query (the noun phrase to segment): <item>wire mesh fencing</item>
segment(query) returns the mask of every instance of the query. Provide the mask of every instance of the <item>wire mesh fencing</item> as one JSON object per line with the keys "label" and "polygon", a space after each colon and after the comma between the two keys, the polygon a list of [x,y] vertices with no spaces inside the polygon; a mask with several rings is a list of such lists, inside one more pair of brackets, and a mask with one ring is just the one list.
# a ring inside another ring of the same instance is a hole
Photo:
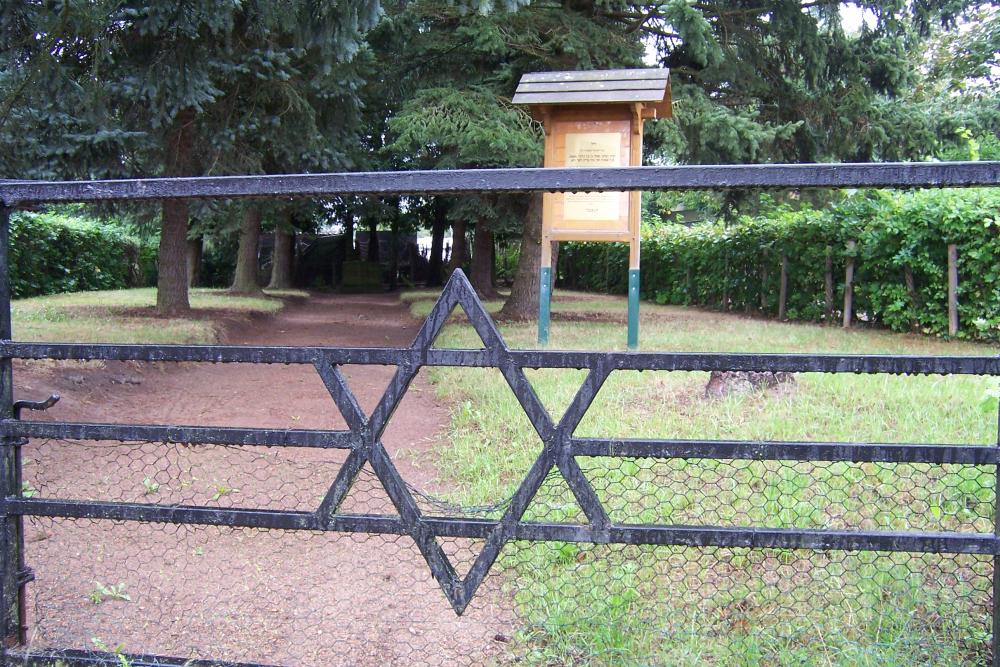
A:
{"label": "wire mesh fencing", "polygon": [[[515,540],[507,543],[469,608],[457,617],[409,536],[40,517],[26,519],[24,556],[36,575],[27,588],[27,655],[44,655],[68,649],[93,656],[153,655],[281,665],[470,664],[607,665],[630,664],[866,664],[983,664],[991,655],[992,555],[664,545]],[[764,524],[813,526],[827,518],[845,527],[911,527],[931,530],[988,531],[993,508],[992,466],[659,460],[593,457],[582,466],[616,523],[653,523],[658,515],[686,524],[684,506],[699,507],[698,519],[716,525]],[[25,490],[46,497],[178,500],[216,506],[314,506],[326,488],[315,480],[324,463],[313,456],[290,462],[284,450],[228,447],[38,441],[25,446]],[[586,518],[558,473],[549,473],[524,518],[539,523],[571,523]],[[393,510],[375,474],[361,474],[340,511],[349,514],[391,514]],[[484,546],[482,538],[438,537],[459,576],[465,576]],[[422,504],[436,516],[494,518],[506,507],[466,507],[421,492]],[[289,484],[253,487],[258,456],[268,460],[273,477],[283,476]],[[209,465],[231,472],[224,482],[203,474]]]}

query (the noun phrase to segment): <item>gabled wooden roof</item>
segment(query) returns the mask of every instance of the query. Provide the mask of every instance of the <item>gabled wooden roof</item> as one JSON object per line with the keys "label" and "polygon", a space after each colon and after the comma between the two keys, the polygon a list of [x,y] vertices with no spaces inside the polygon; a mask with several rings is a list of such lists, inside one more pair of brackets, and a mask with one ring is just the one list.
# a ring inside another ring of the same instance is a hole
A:
{"label": "gabled wooden roof", "polygon": [[655,107],[659,116],[670,116],[670,86],[668,69],[650,68],[587,71],[543,72],[527,73],[522,76],[513,99],[513,103],[526,105],[625,104],[641,103],[648,107]]}

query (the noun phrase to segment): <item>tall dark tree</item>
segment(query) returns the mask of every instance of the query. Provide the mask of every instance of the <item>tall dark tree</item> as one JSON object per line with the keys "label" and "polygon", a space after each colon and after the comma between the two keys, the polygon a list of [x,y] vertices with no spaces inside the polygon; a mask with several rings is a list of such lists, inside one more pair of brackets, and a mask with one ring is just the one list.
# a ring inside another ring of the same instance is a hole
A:
{"label": "tall dark tree", "polygon": [[[174,3],[144,1],[96,0],[84,3],[11,3],[0,14],[0,94],[0,136],[22,133],[20,161],[0,164],[5,176],[82,177],[191,176],[218,172],[218,158],[232,146],[238,120],[229,114],[235,100],[285,87],[305,58],[316,62],[320,68],[331,67],[356,53],[365,30],[373,26],[381,13],[378,0],[320,4],[307,0],[280,3],[203,0]],[[166,200],[162,206],[157,305],[162,313],[178,313],[188,309],[186,255],[189,207],[183,200]],[[264,126],[274,119],[261,113],[258,121]]]}
{"label": "tall dark tree", "polygon": [[[539,166],[542,155],[541,127],[531,121],[525,111],[510,106],[509,100],[522,73],[530,70],[596,68],[640,65],[642,49],[638,36],[618,30],[616,20],[595,15],[592,7],[579,7],[573,3],[533,3],[511,14],[466,15],[444,1],[408,4],[372,34],[374,52],[392,54],[394,64],[385,68],[388,81],[407,81],[408,88],[397,92],[399,103],[390,111],[388,124],[393,141],[387,148],[404,168]],[[540,225],[540,218],[525,220],[529,197],[480,197],[467,198],[449,214],[473,227],[472,277],[481,295],[492,296],[492,232],[520,231],[523,225]],[[516,288],[502,313],[508,317],[531,317],[537,308],[537,295]],[[533,264],[537,273],[540,256],[529,229],[521,255],[526,268]]]}
{"label": "tall dark tree", "polygon": [[274,227],[273,236],[274,241],[272,253],[271,272],[268,288],[273,290],[288,289],[293,287],[293,278],[296,236],[297,228],[295,222],[295,215],[292,207],[284,207]]}
{"label": "tall dark tree", "polygon": [[954,28],[963,17],[973,17],[985,3],[956,0],[929,0],[914,3],[861,1],[850,5],[866,19],[856,33],[844,31],[844,12],[849,9],[843,2],[785,2],[780,0],[725,2],[715,0],[693,3],[682,0],[628,3],[622,6],[598,5],[596,11],[620,20],[622,28],[643,34],[655,43],[658,62],[671,69],[677,122],[657,127],[674,160],[693,163],[789,161],[794,162],[891,160],[921,158],[936,140],[934,118],[909,102],[921,78],[914,60],[936,31]]}

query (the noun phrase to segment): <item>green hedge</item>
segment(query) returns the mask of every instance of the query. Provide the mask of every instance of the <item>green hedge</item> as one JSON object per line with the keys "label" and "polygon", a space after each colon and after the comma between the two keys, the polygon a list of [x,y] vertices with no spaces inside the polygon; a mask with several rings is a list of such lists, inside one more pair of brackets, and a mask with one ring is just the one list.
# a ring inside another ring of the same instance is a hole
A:
{"label": "green hedge", "polygon": [[148,279],[150,255],[141,244],[120,228],[90,220],[56,213],[22,213],[12,215],[10,233],[11,287],[13,298],[66,292],[124,288],[144,285]]}
{"label": "green hedge", "polygon": [[[664,226],[646,231],[643,236],[641,286],[643,297],[660,303],[720,307],[746,312],[777,315],[782,255],[788,259],[787,319],[822,322],[825,310],[825,270],[829,246],[833,264],[835,318],[840,319],[848,241],[856,240],[855,311],[859,320],[901,331],[915,330],[939,336],[947,333],[947,245],[958,244],[960,337],[1000,341],[1000,191],[993,189],[906,192],[858,192],[825,210],[781,210],[767,217],[746,218],[727,228],[713,223],[692,227]],[[620,244],[574,243],[561,247],[558,268],[562,287],[625,294],[627,279],[628,248]],[[912,295],[905,280],[907,270],[912,274],[914,290]]]}

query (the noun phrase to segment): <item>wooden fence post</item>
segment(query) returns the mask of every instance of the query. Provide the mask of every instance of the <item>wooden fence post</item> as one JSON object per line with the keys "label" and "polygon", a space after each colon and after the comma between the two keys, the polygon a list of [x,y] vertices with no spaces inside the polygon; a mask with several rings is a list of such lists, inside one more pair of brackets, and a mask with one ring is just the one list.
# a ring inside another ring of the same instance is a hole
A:
{"label": "wooden fence post", "polygon": [[912,267],[906,264],[903,268],[904,280],[906,288],[911,304],[913,312],[913,316],[911,320],[911,328],[915,331],[919,331],[919,320],[917,315],[919,308],[919,298],[915,283]]}
{"label": "wooden fence post", "polygon": [[767,266],[768,254],[768,249],[764,247],[763,254],[763,260],[761,266],[761,278],[760,301],[760,310],[766,313],[767,307],[767,287],[768,273]]}
{"label": "wooden fence post", "polygon": [[855,268],[855,259],[852,254],[856,248],[856,241],[852,240],[847,243],[848,258],[845,273],[844,303],[843,316],[843,327],[848,329],[851,325],[853,314],[853,287]]}
{"label": "wooden fence post", "polygon": [[826,245],[825,283],[825,307],[824,312],[826,324],[830,324],[833,318],[834,296],[833,267],[833,250],[831,245]]}
{"label": "wooden fence post", "polygon": [[779,288],[779,297],[778,320],[785,320],[787,316],[787,294],[788,272],[788,259],[786,254],[782,252],[781,263],[781,268]]}
{"label": "wooden fence post", "polygon": [[956,336],[959,328],[958,306],[957,299],[958,279],[957,260],[958,262],[957,244],[948,244],[948,328],[949,336]]}
{"label": "wooden fence post", "polygon": [[729,258],[727,252],[725,256],[724,266],[723,287],[721,308],[723,312],[728,311],[729,293]]}

